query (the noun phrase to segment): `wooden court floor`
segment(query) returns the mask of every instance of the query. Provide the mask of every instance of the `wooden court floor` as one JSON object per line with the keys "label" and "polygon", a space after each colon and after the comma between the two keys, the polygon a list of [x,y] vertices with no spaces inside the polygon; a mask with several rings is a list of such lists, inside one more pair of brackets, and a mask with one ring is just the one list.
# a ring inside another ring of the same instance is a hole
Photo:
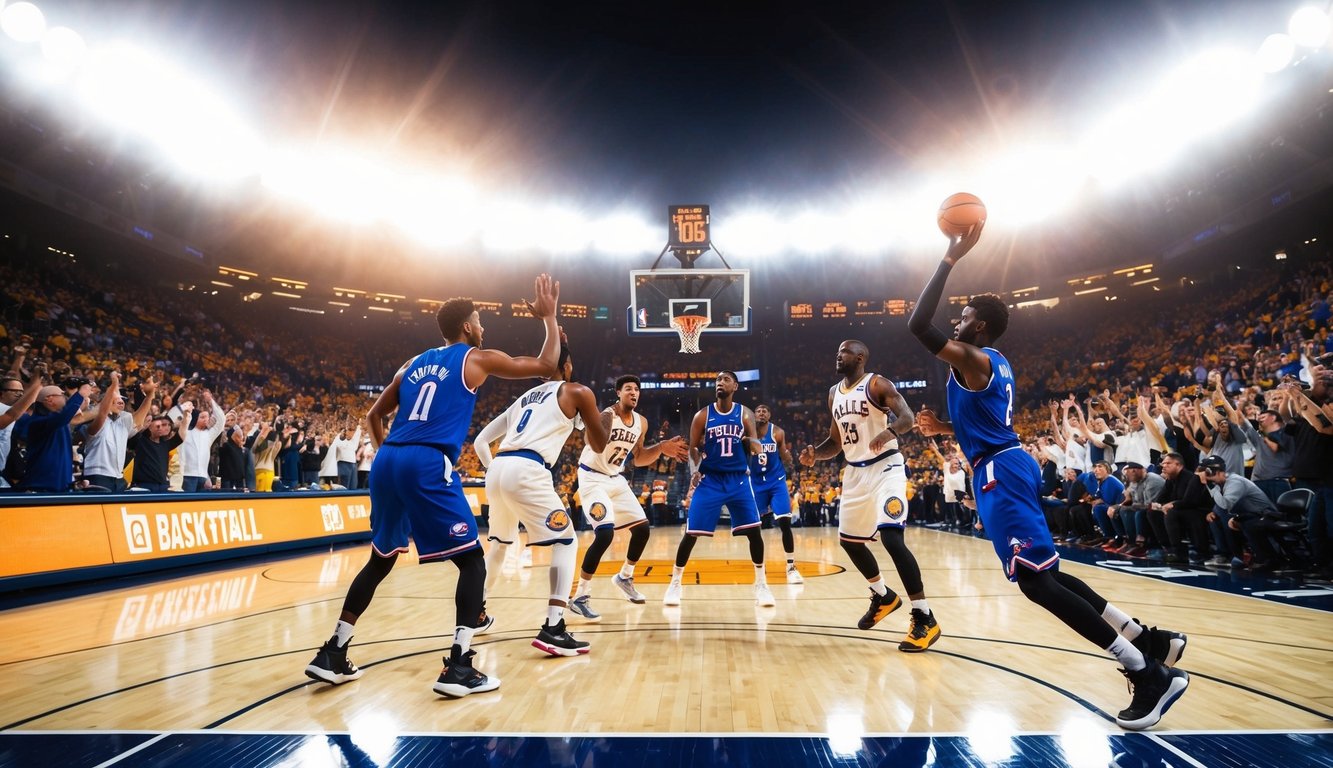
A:
{"label": "wooden court floor", "polygon": [[[1110,716],[1128,703],[1127,686],[1111,660],[1029,603],[1003,576],[989,542],[922,528],[907,531],[944,636],[929,653],[907,655],[896,650],[909,615],[903,608],[869,632],[854,627],[867,602],[864,581],[847,566],[832,529],[797,529],[797,556],[807,583],[786,585],[777,530],[765,532],[775,608],[756,608],[749,584],[687,583],[680,609],[664,609],[660,602],[680,528],[655,529],[638,578],[648,604],[627,603],[606,575],[597,577],[593,604],[604,616],[597,624],[569,615],[570,630],[593,644],[589,656],[552,659],[529,645],[544,616],[548,582],[541,549],[532,568],[510,562],[487,607],[498,621],[477,643],[479,668],[503,679],[497,691],[449,701],[430,691],[451,638],[455,570],[448,564],[420,565],[406,556],[381,586],[353,641],[351,658],[366,671],[363,679],[336,687],[309,681],[301,671],[332,630],[345,590],[367,555],[365,545],[237,566],[0,612],[0,732],[111,730],[453,733],[845,734],[1117,733]],[[1333,613],[1205,589],[1066,560],[1064,566],[1137,618],[1189,634],[1182,667],[1192,673],[1192,685],[1157,731],[1299,731],[1328,729],[1333,708]],[[721,533],[695,547],[700,582],[729,580],[725,561],[746,563],[745,542]],[[620,564],[625,544],[621,533],[602,565],[608,575]],[[901,588],[886,552],[874,547],[890,586]],[[732,570],[748,580],[748,566]]]}

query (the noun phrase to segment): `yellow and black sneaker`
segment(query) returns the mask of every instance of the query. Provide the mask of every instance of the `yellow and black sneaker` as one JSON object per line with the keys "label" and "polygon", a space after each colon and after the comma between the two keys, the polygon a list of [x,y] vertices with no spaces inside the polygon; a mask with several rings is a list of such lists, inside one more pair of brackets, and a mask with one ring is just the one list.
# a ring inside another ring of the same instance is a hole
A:
{"label": "yellow and black sneaker", "polygon": [[940,638],[941,632],[932,612],[922,611],[918,609],[911,609],[911,622],[908,633],[899,646],[900,651],[912,653],[924,652]]}
{"label": "yellow and black sneaker", "polygon": [[857,625],[859,629],[868,630],[902,605],[902,600],[896,593],[889,589],[884,596],[879,595],[872,590],[869,607],[866,613],[862,616]]}

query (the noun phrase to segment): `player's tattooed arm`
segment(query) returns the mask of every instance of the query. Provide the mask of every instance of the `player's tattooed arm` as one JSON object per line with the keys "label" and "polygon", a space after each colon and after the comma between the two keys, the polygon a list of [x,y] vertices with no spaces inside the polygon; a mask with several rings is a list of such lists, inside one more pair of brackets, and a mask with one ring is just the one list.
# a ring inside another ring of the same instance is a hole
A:
{"label": "player's tattooed arm", "polygon": [[915,417],[906,401],[891,382],[883,376],[876,376],[872,384],[872,394],[879,406],[894,417],[883,432],[873,438],[869,446],[871,450],[877,452],[881,450],[892,440],[896,440],[900,435],[913,429],[915,422]]}

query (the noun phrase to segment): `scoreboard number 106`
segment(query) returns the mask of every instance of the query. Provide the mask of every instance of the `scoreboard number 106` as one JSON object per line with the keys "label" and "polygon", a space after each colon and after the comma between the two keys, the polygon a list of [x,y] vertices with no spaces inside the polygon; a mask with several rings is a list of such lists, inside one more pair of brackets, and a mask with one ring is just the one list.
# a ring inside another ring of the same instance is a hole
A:
{"label": "scoreboard number 106", "polygon": [[708,248],[710,241],[710,222],[709,205],[673,205],[668,207],[670,220],[669,233],[669,248]]}

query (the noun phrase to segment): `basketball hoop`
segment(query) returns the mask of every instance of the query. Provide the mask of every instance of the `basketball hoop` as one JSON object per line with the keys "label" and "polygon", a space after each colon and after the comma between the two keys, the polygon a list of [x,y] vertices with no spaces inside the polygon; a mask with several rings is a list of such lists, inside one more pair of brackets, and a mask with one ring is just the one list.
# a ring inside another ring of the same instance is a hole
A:
{"label": "basketball hoop", "polygon": [[699,342],[703,329],[711,325],[707,316],[686,314],[672,317],[670,321],[672,325],[679,334],[681,341],[680,353],[695,354],[700,352]]}

